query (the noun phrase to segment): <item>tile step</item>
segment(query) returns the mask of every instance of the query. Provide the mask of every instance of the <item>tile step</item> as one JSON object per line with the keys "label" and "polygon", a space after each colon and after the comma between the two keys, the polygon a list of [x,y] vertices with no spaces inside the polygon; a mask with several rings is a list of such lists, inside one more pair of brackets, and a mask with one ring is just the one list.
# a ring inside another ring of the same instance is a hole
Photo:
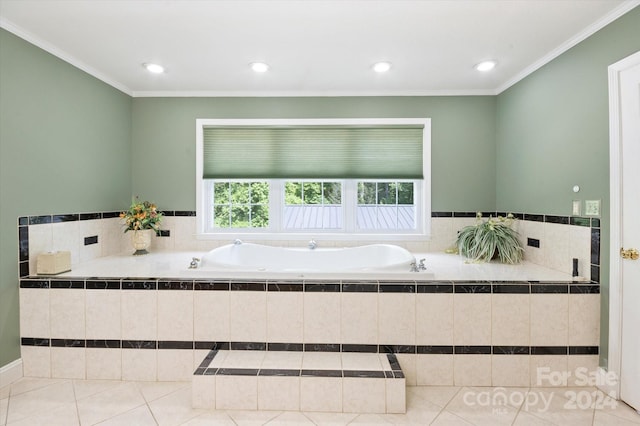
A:
{"label": "tile step", "polygon": [[192,403],[194,408],[341,412],[364,413],[404,413],[406,409],[406,380],[395,354],[319,352],[240,351],[211,350],[194,373],[192,384]]}

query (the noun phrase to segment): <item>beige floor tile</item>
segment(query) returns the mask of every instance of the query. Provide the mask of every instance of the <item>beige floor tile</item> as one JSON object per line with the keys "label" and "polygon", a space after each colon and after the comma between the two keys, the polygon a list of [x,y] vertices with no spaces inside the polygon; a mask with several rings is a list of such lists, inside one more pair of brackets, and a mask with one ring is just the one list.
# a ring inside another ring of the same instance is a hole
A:
{"label": "beige floor tile", "polygon": [[313,412],[305,412],[306,417],[312,420],[316,425],[323,426],[339,426],[346,425],[352,422],[358,415],[354,413],[335,413]]}
{"label": "beige floor tile", "polygon": [[433,426],[473,426],[472,424],[461,418],[453,414],[446,411],[442,411],[438,417],[430,424]]}
{"label": "beige floor tile", "polygon": [[372,425],[386,425],[393,424],[385,419],[385,415],[377,414],[360,414],[349,424]]}
{"label": "beige floor tile", "polygon": [[34,390],[43,388],[51,385],[56,384],[62,383],[68,381],[67,379],[55,379],[37,378],[25,377],[11,384],[10,388],[10,395],[15,396],[27,392]]}
{"label": "beige floor tile", "polygon": [[590,407],[582,409],[572,402],[567,393],[572,391],[579,395],[579,392],[587,392],[590,394],[595,391],[590,388],[581,389],[569,388],[532,388],[528,394],[527,399],[521,409],[535,416],[556,425],[577,425],[592,424],[594,413],[594,409]]}
{"label": "beige floor tile", "polygon": [[443,408],[427,401],[422,401],[418,406],[407,407],[406,414],[387,414],[383,416],[385,420],[393,424],[402,424],[425,425],[429,424],[438,416],[442,409]]}
{"label": "beige floor tile", "polygon": [[446,386],[417,386],[415,387],[407,387],[407,407],[408,409],[421,406],[424,402],[428,402],[444,408],[460,390],[460,387]]}
{"label": "beige floor tile", "polygon": [[8,398],[11,392],[11,385],[8,385],[1,388],[0,389],[0,400]]}
{"label": "beige floor tile", "polygon": [[306,417],[303,413],[299,412],[288,411],[281,414],[274,419],[265,424],[269,426],[288,425],[309,425],[313,426],[315,424],[310,419]]}
{"label": "beige floor tile", "polygon": [[76,400],[80,400],[93,395],[107,390],[122,384],[122,381],[100,380],[74,380],[73,383],[75,395]]}
{"label": "beige floor tile", "polygon": [[513,426],[556,426],[549,422],[533,415],[525,411],[520,411],[517,416]]}
{"label": "beige floor tile", "polygon": [[463,388],[451,401],[446,407],[447,411],[475,425],[510,425],[516,417],[518,410],[507,404],[503,399],[493,399],[496,392],[493,388],[488,387],[484,388],[479,388]]}
{"label": "beige floor tile", "polygon": [[137,382],[136,385],[139,390],[146,401],[148,403],[158,399],[176,391],[191,386],[189,382]]}
{"label": "beige floor tile", "polygon": [[599,403],[596,408],[596,412],[603,412],[607,414],[636,424],[640,424],[640,413],[622,401],[618,401],[609,397],[605,397],[599,400]]}
{"label": "beige floor tile", "polygon": [[145,401],[141,393],[133,382],[122,382],[122,384],[78,401],[77,402],[78,411],[82,424],[95,424],[99,422],[104,421],[143,405]]}
{"label": "beige floor tile", "polygon": [[236,424],[226,412],[222,411],[208,411],[196,417],[182,424],[182,426],[208,426],[212,425],[221,426],[235,426]]}
{"label": "beige floor tile", "polygon": [[101,426],[129,426],[133,425],[138,426],[155,426],[157,424],[147,405],[145,404],[126,412],[106,420],[98,424]]}
{"label": "beige floor tile", "polygon": [[634,422],[600,411],[596,410],[594,415],[593,426],[635,426],[639,424]]}
{"label": "beige floor tile", "polygon": [[226,412],[238,426],[252,426],[263,425],[272,420],[282,413],[278,411],[257,411],[235,410],[227,410]]}
{"label": "beige floor tile", "polygon": [[149,407],[159,425],[177,425],[203,414],[205,410],[192,408],[191,403],[192,399],[190,387],[185,387],[176,391],[154,401],[148,404]]}
{"label": "beige floor tile", "polygon": [[78,417],[76,405],[73,401],[69,403],[65,403],[58,406],[50,411],[40,412],[21,420],[9,423],[12,425],[21,426],[66,426],[79,425],[80,423]]}
{"label": "beige floor tile", "polygon": [[0,426],[4,426],[6,423],[7,416],[8,402],[8,398],[2,398],[4,399],[0,399]]}
{"label": "beige floor tile", "polygon": [[42,414],[46,415],[60,406],[67,403],[71,403],[75,401],[72,383],[69,381],[64,381],[14,396],[10,396],[9,401],[7,419],[7,423],[15,422],[33,416]]}

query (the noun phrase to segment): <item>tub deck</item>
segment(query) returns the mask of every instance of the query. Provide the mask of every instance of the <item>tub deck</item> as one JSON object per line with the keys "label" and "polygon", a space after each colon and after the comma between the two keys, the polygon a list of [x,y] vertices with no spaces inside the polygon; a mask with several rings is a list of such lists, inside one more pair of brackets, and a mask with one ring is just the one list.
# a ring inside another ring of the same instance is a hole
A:
{"label": "tub deck", "polygon": [[227,279],[329,279],[352,280],[429,281],[433,280],[464,281],[589,281],[581,277],[576,278],[568,274],[525,261],[517,265],[508,265],[497,263],[469,263],[463,256],[441,253],[414,253],[417,260],[424,258],[428,271],[414,272],[365,271],[353,272],[331,272],[325,273],[293,271],[287,272],[240,271],[231,269],[219,269],[214,271],[200,268],[196,269],[187,269],[193,257],[200,258],[207,252],[195,251],[155,251],[143,256],[132,256],[129,252],[117,255],[104,257],[72,266],[72,271],[55,276],[60,278],[113,277],[142,278]]}

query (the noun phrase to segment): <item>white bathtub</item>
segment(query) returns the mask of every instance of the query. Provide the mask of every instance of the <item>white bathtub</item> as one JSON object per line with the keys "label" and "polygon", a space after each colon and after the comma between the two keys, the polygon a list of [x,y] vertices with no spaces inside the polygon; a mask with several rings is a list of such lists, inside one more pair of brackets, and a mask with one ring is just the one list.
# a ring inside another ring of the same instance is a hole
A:
{"label": "white bathtub", "polygon": [[276,247],[250,243],[239,243],[226,245],[212,250],[203,256],[198,269],[205,271],[229,270],[286,273],[347,273],[376,272],[410,272],[412,263],[416,261],[415,257],[407,250],[398,246],[387,244],[375,244],[356,247],[340,248],[298,248]]}

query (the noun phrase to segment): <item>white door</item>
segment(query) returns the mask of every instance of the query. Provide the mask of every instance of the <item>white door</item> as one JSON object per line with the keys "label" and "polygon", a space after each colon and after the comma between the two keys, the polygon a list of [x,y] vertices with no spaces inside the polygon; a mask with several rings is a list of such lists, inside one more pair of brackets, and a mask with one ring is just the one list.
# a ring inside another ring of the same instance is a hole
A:
{"label": "white door", "polygon": [[[618,371],[614,370],[619,376],[619,398],[640,411],[640,202],[640,51],[610,67],[610,78],[612,70],[617,76],[609,81],[616,87],[610,87],[610,95],[617,94],[617,102],[610,103],[611,113],[612,155],[612,219],[611,262],[612,270],[610,291],[615,303],[610,306],[611,335],[610,340],[617,339],[610,356],[610,366],[618,364]],[[614,152],[612,139],[617,139],[618,152]],[[615,195],[613,190],[614,183],[619,185]],[[614,161],[619,163],[616,169]]]}

